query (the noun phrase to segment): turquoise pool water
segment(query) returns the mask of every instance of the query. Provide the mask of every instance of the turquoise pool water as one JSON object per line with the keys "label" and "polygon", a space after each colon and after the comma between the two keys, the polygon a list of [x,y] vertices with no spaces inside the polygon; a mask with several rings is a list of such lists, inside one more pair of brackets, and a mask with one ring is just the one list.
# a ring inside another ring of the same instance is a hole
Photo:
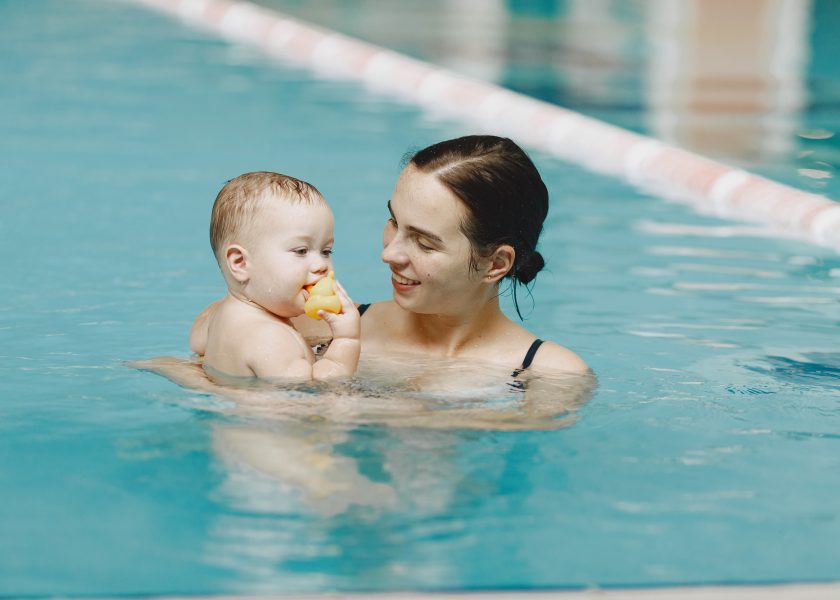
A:
{"label": "turquoise pool water", "polygon": [[[568,429],[512,433],[263,421],[220,414],[223,400],[181,389],[159,377],[122,366],[124,360],[187,352],[186,333],[194,313],[219,294],[222,287],[205,238],[210,202],[225,179],[249,169],[281,169],[318,184],[336,212],[336,268],[357,301],[387,297],[387,269],[378,262],[380,227],[404,151],[465,132],[463,124],[431,120],[416,110],[350,85],[317,80],[133,6],[119,2],[41,0],[0,3],[3,72],[0,150],[3,266],[0,344],[0,595],[167,594],[531,588],[832,580],[840,578],[840,402],[839,320],[840,257],[822,248],[763,236],[756,228],[719,222],[536,153],[554,202],[541,246],[550,268],[538,278],[527,326],[578,351],[599,375],[599,388]],[[285,466],[282,483],[230,458],[230,443],[245,436]],[[290,458],[356,486],[346,493],[317,480],[301,487]]]}

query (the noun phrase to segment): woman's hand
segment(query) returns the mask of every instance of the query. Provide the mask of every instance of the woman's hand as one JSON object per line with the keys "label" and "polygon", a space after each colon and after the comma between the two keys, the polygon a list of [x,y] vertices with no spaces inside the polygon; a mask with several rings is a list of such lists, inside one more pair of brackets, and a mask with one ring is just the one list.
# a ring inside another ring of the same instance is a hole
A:
{"label": "woman's hand", "polygon": [[210,317],[221,301],[221,299],[211,304],[202,311],[195,320],[191,328],[189,335],[189,345],[191,350],[200,356],[205,354],[208,336],[208,330]]}

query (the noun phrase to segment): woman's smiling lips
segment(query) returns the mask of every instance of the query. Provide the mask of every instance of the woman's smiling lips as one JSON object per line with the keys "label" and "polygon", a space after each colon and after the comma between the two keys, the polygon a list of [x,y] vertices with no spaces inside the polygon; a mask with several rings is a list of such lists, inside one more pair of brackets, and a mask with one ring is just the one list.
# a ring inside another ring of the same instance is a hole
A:
{"label": "woman's smiling lips", "polygon": [[395,288],[401,291],[405,291],[417,286],[421,283],[415,280],[410,279],[400,275],[392,271],[392,283]]}

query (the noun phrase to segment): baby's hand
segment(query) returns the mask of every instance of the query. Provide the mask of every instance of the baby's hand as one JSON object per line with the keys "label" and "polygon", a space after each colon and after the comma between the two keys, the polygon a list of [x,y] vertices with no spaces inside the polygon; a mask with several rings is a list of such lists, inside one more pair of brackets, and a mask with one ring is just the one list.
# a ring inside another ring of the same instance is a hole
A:
{"label": "baby's hand", "polygon": [[341,303],[341,311],[338,315],[324,310],[320,310],[316,313],[327,323],[331,330],[333,339],[353,339],[358,340],[360,336],[360,316],[357,308],[344,289],[336,280],[332,286]]}
{"label": "baby's hand", "polygon": [[317,320],[321,320],[319,314],[322,309],[332,313],[337,313],[341,312],[341,305],[340,300],[336,294],[333,286],[334,282],[334,274],[331,270],[326,277],[324,277],[314,284],[305,288],[309,291],[309,296],[304,305],[305,312],[309,317]]}

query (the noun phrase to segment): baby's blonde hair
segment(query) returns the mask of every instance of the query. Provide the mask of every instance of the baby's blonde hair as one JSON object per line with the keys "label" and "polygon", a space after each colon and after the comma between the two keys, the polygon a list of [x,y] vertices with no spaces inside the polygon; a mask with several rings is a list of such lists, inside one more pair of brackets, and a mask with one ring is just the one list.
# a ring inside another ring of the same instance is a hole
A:
{"label": "baby's blonde hair", "polygon": [[310,204],[325,202],[322,196],[313,185],[293,177],[272,172],[249,172],[229,180],[218,193],[213,206],[210,225],[210,240],[212,249],[221,265],[219,253],[228,244],[239,240],[245,231],[254,224],[258,212],[265,202],[276,198],[293,202],[304,202]]}

